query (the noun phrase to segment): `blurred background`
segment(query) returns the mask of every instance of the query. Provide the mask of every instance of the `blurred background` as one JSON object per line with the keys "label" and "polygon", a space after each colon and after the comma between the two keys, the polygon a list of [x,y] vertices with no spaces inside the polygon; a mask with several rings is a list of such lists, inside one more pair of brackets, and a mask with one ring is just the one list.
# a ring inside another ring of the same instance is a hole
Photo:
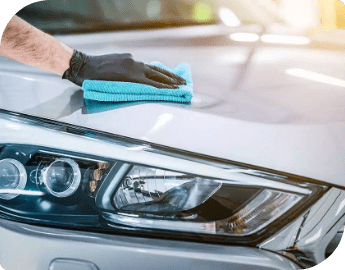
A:
{"label": "blurred background", "polygon": [[322,41],[326,41],[326,40],[342,44],[345,44],[345,6],[343,2],[339,0],[259,0],[268,5],[274,6],[273,8],[281,15],[289,26],[313,30],[315,31],[310,33],[315,35],[313,37]]}
{"label": "blurred background", "polygon": [[[179,26],[194,24],[216,24],[219,19],[224,22],[227,26],[236,27],[240,25],[250,24],[263,25],[268,32],[279,34],[300,34],[308,37],[311,41],[323,42],[340,45],[345,45],[345,5],[339,0],[216,0],[182,0],[178,1],[170,0],[87,0],[47,0],[28,6],[19,12],[18,15],[43,30],[51,33],[113,31],[121,30],[125,26],[130,29],[166,27]],[[225,6],[228,10],[221,9]]]}
{"label": "blurred background", "polygon": [[56,36],[71,47],[91,55],[100,55],[114,53],[130,53],[144,62],[159,61],[172,68],[183,61],[189,63],[193,72],[194,89],[198,95],[191,107],[219,115],[250,121],[273,123],[325,123],[337,121],[345,121],[345,72],[345,6],[340,0],[49,0],[38,2],[22,9],[17,15],[37,27]]}

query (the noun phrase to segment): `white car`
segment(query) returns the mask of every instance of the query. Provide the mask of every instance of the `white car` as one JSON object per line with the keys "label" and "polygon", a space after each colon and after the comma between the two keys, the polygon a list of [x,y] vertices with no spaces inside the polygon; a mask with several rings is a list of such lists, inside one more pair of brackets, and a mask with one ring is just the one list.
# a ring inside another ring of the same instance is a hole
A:
{"label": "white car", "polygon": [[220,5],[215,1],[143,1],[121,0],[73,1],[50,0],[29,5],[17,14],[25,20],[50,33],[74,48],[88,54],[131,53],[144,62],[159,61],[172,68],[183,61],[190,64],[194,83],[194,97],[190,104],[159,102],[112,103],[84,100],[82,89],[60,78],[0,57],[0,264],[5,269],[51,270],[173,269],[277,269],[282,270],[308,268],[325,260],[336,249],[341,237],[345,219],[345,93],[344,52],[334,45],[316,42],[306,36],[277,35],[266,26],[282,22],[261,6],[247,10],[245,1]]}

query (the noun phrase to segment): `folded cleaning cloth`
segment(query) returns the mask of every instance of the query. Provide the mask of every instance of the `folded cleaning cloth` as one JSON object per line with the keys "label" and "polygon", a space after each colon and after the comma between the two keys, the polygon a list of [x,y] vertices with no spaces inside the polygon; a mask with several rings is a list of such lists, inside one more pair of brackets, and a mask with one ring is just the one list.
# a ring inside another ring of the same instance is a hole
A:
{"label": "folded cleaning cloth", "polygon": [[124,102],[131,101],[165,101],[186,103],[190,102],[193,96],[193,86],[190,67],[187,63],[182,63],[173,69],[171,69],[158,62],[153,62],[152,64],[170,71],[186,79],[187,85],[182,85],[177,89],[160,89],[149,85],[127,82],[97,81],[99,80],[84,80],[82,87],[84,91],[84,99],[88,99],[100,101]]}

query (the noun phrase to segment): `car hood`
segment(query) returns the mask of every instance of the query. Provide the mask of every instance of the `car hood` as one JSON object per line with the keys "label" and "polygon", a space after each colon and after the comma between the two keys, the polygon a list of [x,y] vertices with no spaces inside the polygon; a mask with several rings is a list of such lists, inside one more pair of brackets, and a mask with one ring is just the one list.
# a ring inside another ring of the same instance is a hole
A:
{"label": "car hood", "polygon": [[[75,48],[90,54],[99,54],[132,52],[136,58],[146,62],[158,60],[171,68],[181,62],[190,63],[194,84],[194,97],[191,104],[181,104],[157,102],[153,103],[142,102],[117,104],[101,103],[86,106],[80,88],[58,77],[30,68],[1,57],[0,84],[0,108],[121,135],[176,148],[307,177],[339,185],[345,186],[345,75],[344,71],[345,55],[342,51],[329,51],[302,46],[265,46],[249,43],[231,43],[227,30],[213,26],[120,33],[86,34],[58,37]],[[253,28],[253,32],[261,30]]]}

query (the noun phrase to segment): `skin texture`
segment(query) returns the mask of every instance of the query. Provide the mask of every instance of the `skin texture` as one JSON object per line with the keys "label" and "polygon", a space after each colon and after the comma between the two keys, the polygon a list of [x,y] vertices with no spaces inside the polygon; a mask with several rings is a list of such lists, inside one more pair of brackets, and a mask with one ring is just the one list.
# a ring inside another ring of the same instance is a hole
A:
{"label": "skin texture", "polygon": [[62,76],[69,66],[69,62],[73,54],[73,50],[53,37],[37,29],[15,15],[8,24],[3,34],[0,46],[0,55],[10,58],[22,63]]}
{"label": "skin texture", "polygon": [[88,56],[76,51],[74,56],[74,50],[53,37],[37,29],[15,15],[8,24],[3,34],[0,46],[0,55],[17,61],[58,75],[82,87],[83,80],[124,81],[147,84],[159,88],[177,89],[180,84],[187,84],[185,80],[179,76],[168,71],[133,60],[131,54],[116,54],[100,56]]}

